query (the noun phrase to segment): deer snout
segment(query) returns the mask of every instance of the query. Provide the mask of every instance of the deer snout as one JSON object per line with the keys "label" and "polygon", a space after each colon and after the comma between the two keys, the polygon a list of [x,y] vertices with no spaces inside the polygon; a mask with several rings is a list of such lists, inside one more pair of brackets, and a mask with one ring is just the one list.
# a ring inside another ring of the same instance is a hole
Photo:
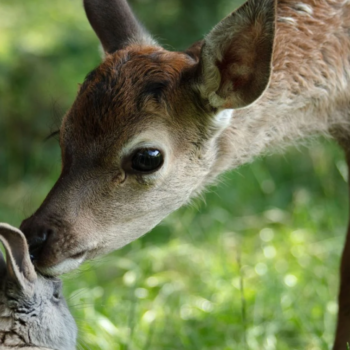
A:
{"label": "deer snout", "polygon": [[20,227],[21,230],[24,234],[26,238],[28,243],[31,260],[34,262],[38,260],[41,253],[45,245],[51,236],[55,235],[55,229],[46,225],[40,223],[36,221],[33,216],[23,221]]}
{"label": "deer snout", "polygon": [[36,269],[46,276],[56,276],[75,269],[85,260],[89,249],[84,249],[76,244],[75,238],[71,233],[70,227],[68,223],[57,217],[47,216],[41,212],[37,213],[24,220],[20,227],[26,238],[29,247],[30,257]]}

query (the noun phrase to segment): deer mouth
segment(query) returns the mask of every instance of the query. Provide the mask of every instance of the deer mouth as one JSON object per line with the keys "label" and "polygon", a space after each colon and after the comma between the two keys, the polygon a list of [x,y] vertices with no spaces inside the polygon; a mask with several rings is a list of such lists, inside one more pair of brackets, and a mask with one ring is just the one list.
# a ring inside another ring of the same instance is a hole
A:
{"label": "deer mouth", "polygon": [[36,266],[37,269],[43,274],[49,276],[57,276],[68,272],[73,270],[77,268],[85,261],[87,256],[89,252],[88,251],[84,251],[75,254],[51,266]]}

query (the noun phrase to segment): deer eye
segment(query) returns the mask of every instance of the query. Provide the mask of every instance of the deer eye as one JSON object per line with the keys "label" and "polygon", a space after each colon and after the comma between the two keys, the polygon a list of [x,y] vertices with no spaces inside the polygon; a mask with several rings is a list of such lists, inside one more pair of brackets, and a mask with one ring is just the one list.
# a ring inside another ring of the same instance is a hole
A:
{"label": "deer eye", "polygon": [[162,152],[156,149],[138,149],[134,154],[132,158],[132,169],[139,172],[146,172],[144,173],[155,171],[159,169],[163,163],[163,156]]}

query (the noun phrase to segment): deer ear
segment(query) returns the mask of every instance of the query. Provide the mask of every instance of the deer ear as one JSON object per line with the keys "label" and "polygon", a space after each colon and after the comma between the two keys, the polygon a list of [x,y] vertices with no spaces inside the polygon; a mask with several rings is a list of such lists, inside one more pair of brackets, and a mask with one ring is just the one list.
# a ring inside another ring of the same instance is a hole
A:
{"label": "deer ear", "polygon": [[246,107],[258,99],[268,86],[271,72],[275,30],[276,6],[276,0],[248,0],[244,5],[220,22],[205,38],[200,55],[200,71],[199,88],[202,98],[206,99],[212,107],[222,109]]}
{"label": "deer ear", "polygon": [[84,0],[84,5],[85,11],[91,25],[99,38],[106,53],[112,53],[124,47],[132,42],[143,44],[155,45],[155,41],[150,36],[137,21],[133,13],[126,0]]}
{"label": "deer ear", "polygon": [[21,231],[7,224],[0,223],[0,240],[4,247],[6,252],[7,268],[7,277],[17,283],[22,289],[26,289],[28,286],[28,282],[32,283],[36,280],[37,276],[33,265],[30,259],[28,246],[25,237]]}

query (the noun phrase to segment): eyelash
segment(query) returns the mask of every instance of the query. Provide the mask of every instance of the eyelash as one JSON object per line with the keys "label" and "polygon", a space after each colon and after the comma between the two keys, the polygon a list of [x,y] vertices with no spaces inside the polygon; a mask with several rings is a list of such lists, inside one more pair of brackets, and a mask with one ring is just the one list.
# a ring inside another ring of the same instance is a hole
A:
{"label": "eyelash", "polygon": [[60,134],[60,130],[57,130],[53,132],[47,136],[44,140],[44,142],[45,142],[54,137],[55,137],[55,136]]}

